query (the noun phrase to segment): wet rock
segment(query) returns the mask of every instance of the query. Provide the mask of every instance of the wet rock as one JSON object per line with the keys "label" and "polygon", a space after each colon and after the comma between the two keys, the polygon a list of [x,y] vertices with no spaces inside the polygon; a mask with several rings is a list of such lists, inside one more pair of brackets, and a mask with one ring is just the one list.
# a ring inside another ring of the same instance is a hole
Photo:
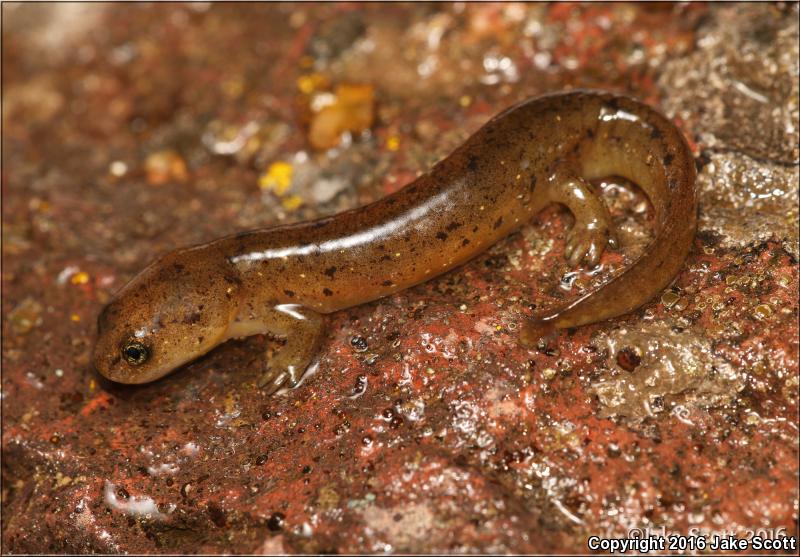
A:
{"label": "wet rock", "polygon": [[317,60],[326,61],[337,57],[354,43],[360,37],[364,34],[366,27],[361,14],[357,12],[348,12],[323,23],[309,42],[308,53]]}
{"label": "wet rock", "polygon": [[[2,356],[3,550],[18,553],[354,553],[373,552],[548,553],[585,551],[588,532],[627,537],[631,527],[661,525],[670,530],[731,528],[741,533],[765,527],[797,532],[798,276],[791,187],[796,136],[785,126],[794,109],[785,94],[794,54],[786,49],[796,6],[612,4],[323,4],[192,4],[4,5],[4,160],[13,161],[3,169],[3,352]],[[562,256],[572,217],[554,207],[461,269],[393,296],[331,315],[318,367],[298,388],[267,398],[254,385],[281,340],[259,337],[229,342],[159,382],[138,387],[109,384],[88,364],[99,309],[133,274],[164,251],[248,229],[316,218],[358,206],[396,191],[453,149],[505,105],[539,93],[584,85],[625,91],[680,113],[691,140],[701,137],[700,228],[692,253],[672,286],[640,310],[611,321],[560,332],[540,351],[518,346],[519,323],[532,313],[581,295],[614,275],[648,243],[652,211],[640,193],[607,180],[602,187],[624,245],[605,254],[598,269],[569,269]],[[380,102],[370,129],[324,151],[309,151],[303,103],[341,83],[369,83]],[[168,159],[149,174],[163,187],[148,187],[148,156],[179,152],[187,174]],[[736,65],[739,38],[752,62],[761,44],[768,68]],[[769,96],[776,109],[768,114],[751,92]]]}
{"label": "wet rock", "polygon": [[[730,403],[744,387],[744,380],[736,369],[723,359],[714,357],[711,342],[699,331],[682,330],[678,335],[672,330],[675,324],[667,321],[620,329],[602,335],[596,343],[617,356],[611,370],[591,386],[601,405],[601,416],[623,416],[635,419],[642,419],[663,411],[665,399],[680,406],[690,405],[705,408]],[[615,366],[627,373],[613,374]]]}
{"label": "wet rock", "polygon": [[778,162],[797,164],[800,160],[797,144],[800,139],[800,114],[798,80],[799,54],[797,47],[798,25],[798,5],[794,4],[782,6],[764,4],[733,7],[716,11],[714,20],[701,30],[697,38],[698,47],[693,54],[668,62],[658,83],[670,93],[663,99],[667,111],[689,123],[703,145],[711,149],[735,150],[751,157],[768,159]]}
{"label": "wet rock", "polygon": [[797,257],[800,253],[800,241],[798,237],[798,184],[800,177],[797,165],[783,165],[767,161],[759,161],[743,154],[731,153],[713,153],[698,176],[697,183],[700,208],[698,225],[701,231],[710,231],[721,236],[721,247],[744,247],[748,244],[772,239],[783,243],[787,250]]}
{"label": "wet rock", "polygon": [[10,311],[8,315],[8,322],[11,332],[18,335],[24,335],[42,324],[42,316],[43,308],[39,302],[32,298],[26,298]]}

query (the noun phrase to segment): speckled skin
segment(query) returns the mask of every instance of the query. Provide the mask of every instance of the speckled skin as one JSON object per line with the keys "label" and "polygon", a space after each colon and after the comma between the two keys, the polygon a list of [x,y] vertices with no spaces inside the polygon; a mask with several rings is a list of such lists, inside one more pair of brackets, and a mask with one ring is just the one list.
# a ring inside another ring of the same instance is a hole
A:
{"label": "speckled skin", "polygon": [[[528,346],[552,329],[578,326],[631,312],[668,285],[683,264],[696,230],[695,165],[682,134],[661,114],[635,100],[606,93],[578,91],[549,95],[525,101],[497,115],[448,157],[398,192],[369,205],[320,220],[246,232],[194,247],[176,250],[157,260],[125,286],[100,315],[94,359],[97,369],[108,378],[122,383],[143,383],[157,379],[230,338],[266,333],[286,337],[286,344],[271,361],[261,383],[270,392],[295,383],[313,360],[324,332],[324,314],[376,299],[435,277],[471,259],[525,223],[550,203],[563,203],[576,217],[565,252],[571,264],[595,264],[607,243],[614,241],[607,209],[589,180],[615,175],[634,181],[646,192],[655,209],[655,237],[639,258],[614,279],[565,306],[527,321],[521,329],[521,341]],[[132,366],[120,352],[131,338],[147,347],[147,360]]]}

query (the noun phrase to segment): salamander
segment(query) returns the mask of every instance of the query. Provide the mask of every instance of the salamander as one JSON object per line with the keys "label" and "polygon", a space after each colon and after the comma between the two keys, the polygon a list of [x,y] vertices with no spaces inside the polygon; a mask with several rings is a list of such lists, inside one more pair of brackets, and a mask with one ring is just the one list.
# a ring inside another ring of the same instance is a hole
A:
{"label": "salamander", "polygon": [[315,358],[325,335],[326,314],[391,295],[462,265],[526,223],[548,205],[563,204],[575,217],[564,251],[570,265],[594,266],[614,237],[608,210],[591,180],[618,175],[640,186],[654,207],[654,237],[638,258],[612,279],[567,304],[529,318],[520,328],[520,342],[529,347],[544,335],[625,314],[647,302],[672,281],[690,251],[696,227],[695,162],[682,133],[659,112],[631,98],[603,92],[579,90],[531,98],[496,115],[446,158],[398,191],[371,204],[317,220],[243,232],[200,245],[174,250],[157,259],[126,284],[98,315],[98,336],[93,357],[96,370],[113,381],[132,384],[154,381],[228,340],[262,333],[285,338],[285,344],[266,364],[258,385],[269,393],[296,383]]}

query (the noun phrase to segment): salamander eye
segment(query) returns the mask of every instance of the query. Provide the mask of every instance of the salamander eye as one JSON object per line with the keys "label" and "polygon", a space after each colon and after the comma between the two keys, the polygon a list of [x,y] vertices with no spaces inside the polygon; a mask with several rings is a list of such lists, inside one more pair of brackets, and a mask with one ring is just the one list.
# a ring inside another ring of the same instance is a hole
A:
{"label": "salamander eye", "polygon": [[122,356],[129,365],[136,366],[140,365],[147,361],[150,355],[149,348],[143,343],[137,340],[129,340],[122,346],[121,351]]}

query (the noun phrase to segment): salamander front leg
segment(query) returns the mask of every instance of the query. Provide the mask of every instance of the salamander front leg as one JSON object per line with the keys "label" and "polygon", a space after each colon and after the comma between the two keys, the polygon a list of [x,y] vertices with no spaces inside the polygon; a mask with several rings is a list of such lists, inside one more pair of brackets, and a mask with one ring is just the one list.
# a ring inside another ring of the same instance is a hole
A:
{"label": "salamander front leg", "polygon": [[324,318],[320,314],[296,304],[284,304],[276,306],[270,313],[268,325],[270,332],[278,336],[285,337],[286,343],[267,363],[267,369],[258,382],[258,386],[265,389],[267,394],[272,394],[284,386],[292,387],[297,384],[317,354],[324,332]]}
{"label": "salamander front leg", "polygon": [[595,188],[584,179],[566,174],[560,173],[551,178],[548,197],[550,201],[563,204],[572,212],[575,222],[568,236],[565,250],[565,254],[571,266],[576,266],[583,261],[592,267],[596,266],[606,246],[616,247],[617,242],[612,230],[610,216],[606,205]]}

